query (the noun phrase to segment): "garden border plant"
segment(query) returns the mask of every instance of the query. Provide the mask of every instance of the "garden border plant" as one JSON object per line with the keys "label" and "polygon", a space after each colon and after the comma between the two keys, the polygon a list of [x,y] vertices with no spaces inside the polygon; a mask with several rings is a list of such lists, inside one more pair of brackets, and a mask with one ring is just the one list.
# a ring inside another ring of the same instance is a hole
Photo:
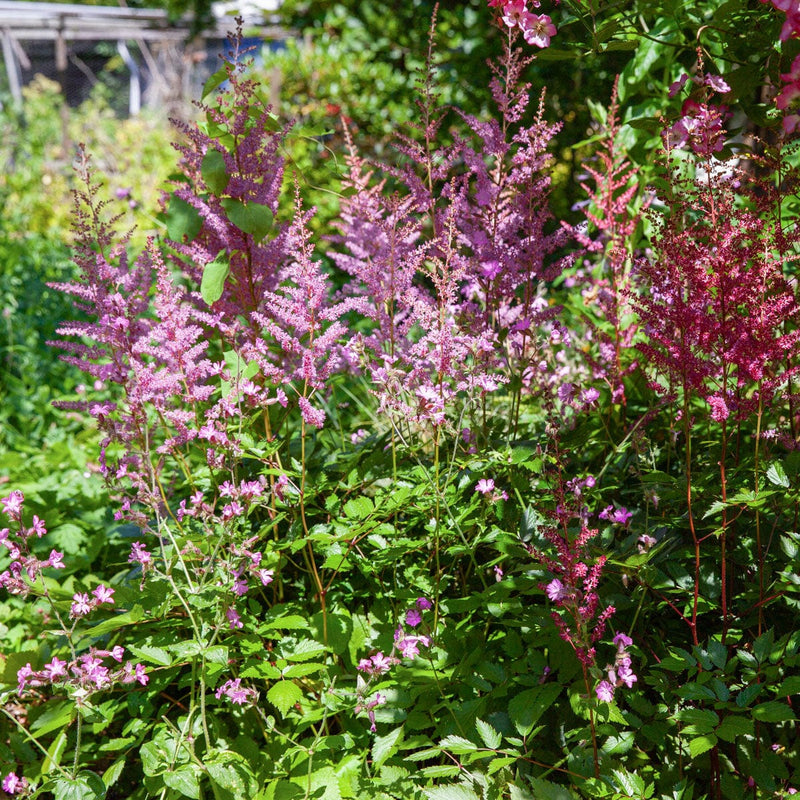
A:
{"label": "garden border plant", "polygon": [[15,488],[2,499],[6,616],[18,620],[25,646],[4,655],[0,752],[6,794],[67,798],[390,798],[442,800],[561,798],[739,798],[796,794],[800,755],[792,697],[800,690],[797,420],[797,225],[789,202],[796,159],[784,117],[781,148],[732,152],[727,125],[728,80],[699,61],[669,92],[686,94],[680,113],[662,121],[661,174],[646,188],[622,145],[620,92],[614,88],[594,163],[587,169],[585,221],[577,226],[555,219],[549,207],[555,125],[525,79],[526,70],[557,33],[553,18],[521,0],[490,0],[504,43],[492,66],[493,117],[455,112],[460,131],[438,144],[448,110],[438,102],[434,21],[418,98],[417,124],[397,138],[400,161],[382,169],[349,147],[336,227],[327,244],[336,279],[317,254],[318,239],[294,177],[283,174],[293,128],[279,124],[236,54],[207,84],[199,123],[181,125],[180,168],[161,210],[166,235],[135,254],[115,229],[82,150],[75,207],[77,281],[58,284],[86,316],[59,328],[64,359],[88,374],[99,394],[63,400],[60,407],[92,418],[102,439],[97,465],[116,508],[101,574],[83,572],[47,540],[52,510]]}

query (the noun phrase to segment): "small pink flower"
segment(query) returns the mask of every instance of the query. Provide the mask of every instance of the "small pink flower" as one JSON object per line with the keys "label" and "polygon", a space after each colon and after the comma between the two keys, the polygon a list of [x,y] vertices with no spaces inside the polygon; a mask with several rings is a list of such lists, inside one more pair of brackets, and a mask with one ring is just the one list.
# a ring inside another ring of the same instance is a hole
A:
{"label": "small pink flower", "polygon": [[102,584],[95,588],[92,592],[98,604],[106,603],[114,605],[113,595],[115,590],[105,586]]}
{"label": "small pink flower", "polygon": [[60,677],[66,676],[67,674],[66,668],[67,662],[59,659],[57,657],[53,657],[50,663],[45,665],[43,672],[46,678],[52,682],[53,681]]}
{"label": "small pink flower", "polygon": [[4,512],[10,517],[14,519],[20,519],[22,506],[25,497],[21,491],[15,490],[10,493],[6,498],[0,499],[0,504],[2,504]]}
{"label": "small pink flower", "polygon": [[569,593],[566,588],[558,578],[554,579],[546,586],[545,591],[549,599],[553,602],[560,602],[569,596]]}
{"label": "small pink flower", "polygon": [[131,547],[131,552],[128,561],[131,563],[138,563],[145,567],[152,562],[152,555],[144,546],[141,542],[136,542]]}
{"label": "small pink flower", "polygon": [[45,565],[58,569],[64,569],[65,565],[63,561],[64,554],[52,549],[50,555],[48,559],[45,563]]}
{"label": "small pink flower", "polygon": [[541,15],[529,14],[526,20],[526,26],[523,33],[525,41],[530,45],[534,45],[540,48],[545,48],[550,45],[551,37],[557,33],[557,29],[548,15]]}
{"label": "small pink flower", "polygon": [[238,613],[234,608],[231,607],[226,610],[226,616],[228,620],[231,629],[239,629],[243,628],[243,624]]}
{"label": "small pink flower", "polygon": [[415,608],[407,611],[405,617],[405,621],[408,626],[414,628],[418,626],[422,622],[422,617],[419,611]]}
{"label": "small pink flower", "polygon": [[603,679],[597,686],[595,690],[598,699],[603,702],[611,702],[614,697],[614,688],[611,683]]}
{"label": "small pink flower", "polygon": [[13,772],[12,772],[5,776],[2,782],[2,790],[8,794],[14,795],[20,793],[29,787],[27,781],[24,777],[20,778]]}
{"label": "small pink flower", "polygon": [[93,604],[89,597],[88,593],[77,593],[73,595],[73,602],[70,609],[70,617],[78,617],[85,616],[91,612],[93,608]]}
{"label": "small pink flower", "polygon": [[416,600],[415,606],[421,611],[428,610],[432,608],[432,604],[430,600],[424,597],[421,597]]}
{"label": "small pink flower", "polygon": [[475,492],[480,493],[485,495],[488,494],[494,490],[495,486],[493,479],[482,479],[478,481],[475,487]]}
{"label": "small pink flower", "polygon": [[524,17],[527,13],[526,0],[509,0],[503,6],[503,13],[502,20],[510,29],[516,26],[523,28],[523,21]]}

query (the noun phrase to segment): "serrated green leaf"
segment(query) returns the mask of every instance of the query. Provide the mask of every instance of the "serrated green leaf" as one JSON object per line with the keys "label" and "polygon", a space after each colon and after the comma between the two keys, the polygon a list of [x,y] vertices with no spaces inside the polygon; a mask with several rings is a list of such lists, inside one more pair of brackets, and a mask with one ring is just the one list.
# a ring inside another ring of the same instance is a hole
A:
{"label": "serrated green leaf", "polygon": [[300,663],[298,664],[293,664],[285,668],[281,674],[286,678],[295,678],[307,676],[323,670],[326,668],[324,664],[318,663]]}
{"label": "serrated green leaf", "polygon": [[526,690],[518,694],[509,702],[508,711],[510,717],[518,732],[522,735],[528,735],[542,715],[558,697],[561,692],[561,686],[553,683]]}
{"label": "serrated green leaf", "polygon": [[516,762],[518,758],[511,756],[503,756],[492,759],[487,768],[487,773],[490,775],[494,774],[504,768]]}
{"label": "serrated green leaf", "polygon": [[424,789],[423,790],[428,800],[480,800],[479,796],[472,790],[462,785],[450,785]]}
{"label": "serrated green leaf", "polygon": [[230,267],[227,258],[223,253],[216,258],[204,266],[200,289],[202,298],[209,306],[218,301],[222,296],[224,289],[225,281],[230,271]]}
{"label": "serrated green leaf", "polygon": [[368,497],[361,496],[352,498],[345,503],[343,509],[346,516],[352,519],[359,520],[367,518],[373,512],[374,508],[372,501]]}
{"label": "serrated green leaf", "polygon": [[227,187],[230,177],[227,172],[224,156],[220,151],[212,148],[208,150],[201,163],[201,173],[203,180],[210,191],[216,195],[221,195]]}
{"label": "serrated green leaf", "polygon": [[221,800],[253,800],[258,790],[258,783],[247,761],[243,756],[227,750],[209,752],[204,759],[204,765],[215,789],[215,796]]}
{"label": "serrated green leaf", "polygon": [[284,717],[295,704],[301,700],[303,695],[301,689],[291,681],[282,680],[275,683],[267,692],[267,699]]}
{"label": "serrated green leaf", "polygon": [[719,717],[715,712],[709,709],[686,708],[680,710],[677,715],[678,719],[690,726],[698,733],[703,734],[709,733],[719,724]]}
{"label": "serrated green leaf", "polygon": [[38,736],[44,735],[60,728],[63,728],[71,724],[75,717],[76,713],[76,707],[74,702],[70,701],[63,701],[53,705],[48,706],[45,711],[36,718],[30,726],[30,730]]}
{"label": "serrated green leaf", "polygon": [[694,758],[711,749],[717,744],[717,737],[712,734],[706,734],[708,735],[699,736],[690,740],[689,747],[691,757]]}
{"label": "serrated green leaf", "polygon": [[101,778],[93,772],[83,771],[77,774],[74,779],[70,778],[59,777],[52,782],[53,800],[100,800],[106,796],[106,787]]}
{"label": "serrated green leaf", "polygon": [[461,773],[462,769],[459,765],[440,765],[424,767],[419,770],[419,774],[428,778],[433,778],[456,777]]}
{"label": "serrated green leaf", "polygon": [[230,221],[238,228],[245,233],[252,235],[256,241],[261,241],[271,230],[273,223],[273,215],[271,210],[268,206],[251,201],[247,202],[232,198],[225,198],[220,201]]}
{"label": "serrated green leaf", "polygon": [[777,485],[786,488],[790,488],[790,482],[783,466],[779,461],[774,461],[768,468],[766,472],[766,477],[773,485]]}
{"label": "serrated green leaf", "polygon": [[501,746],[502,740],[502,735],[498,732],[488,723],[480,719],[476,719],[475,723],[477,731],[487,748],[493,749],[497,749]]}
{"label": "serrated green leaf", "polygon": [[286,615],[269,621],[262,627],[265,630],[277,629],[288,630],[308,629],[308,622],[306,618],[299,615]]}
{"label": "serrated green leaf", "polygon": [[50,530],[48,536],[48,541],[57,549],[69,555],[75,555],[81,552],[85,548],[87,540],[87,535],[84,529],[73,523],[64,523]]}
{"label": "serrated green leaf", "polygon": [[127,649],[134,655],[140,659],[149,663],[161,666],[168,666],[172,664],[172,658],[169,652],[165,649],[160,647],[149,645],[137,645],[129,644]]}
{"label": "serrated green leaf", "polygon": [[466,738],[455,735],[450,735],[441,740],[439,744],[440,748],[454,754],[462,754],[474,752],[478,750],[478,746]]}
{"label": "serrated green leaf", "polygon": [[727,663],[728,651],[724,645],[715,640],[710,640],[708,643],[707,652],[714,666],[720,669],[724,669]]}
{"label": "serrated green leaf", "polygon": [[737,736],[751,736],[754,732],[754,724],[751,718],[740,715],[729,715],[723,719],[721,723],[715,731],[716,736],[720,739],[727,742],[733,742]]}
{"label": "serrated green leaf", "polygon": [[179,767],[173,771],[168,770],[162,773],[161,777],[166,786],[179,792],[182,796],[192,798],[199,800],[200,796],[200,785],[197,772],[197,768],[193,765],[188,764]]}
{"label": "serrated green leaf", "polygon": [[800,675],[792,675],[783,680],[779,686],[777,692],[777,696],[780,697],[791,696],[796,694],[800,694]]}
{"label": "serrated green leaf", "polygon": [[373,764],[375,768],[379,768],[388,758],[396,752],[403,738],[404,730],[401,725],[384,736],[375,738],[372,748],[372,754]]}
{"label": "serrated green leaf", "polygon": [[108,788],[114,785],[119,779],[128,760],[123,756],[111,764],[104,772],[102,776],[102,780],[105,786]]}
{"label": "serrated green leaf", "polygon": [[202,227],[202,219],[198,211],[185,200],[174,195],[170,199],[166,214],[167,232],[168,238],[179,243],[183,242],[185,237],[187,241],[192,241],[199,233]]}
{"label": "serrated green leaf", "polygon": [[227,646],[221,645],[215,645],[204,650],[204,656],[207,663],[212,663],[221,666],[228,666],[229,662],[229,650]]}
{"label": "serrated green leaf", "polygon": [[796,715],[790,706],[784,702],[776,701],[769,701],[752,707],[752,715],[754,719],[763,722],[778,722],[791,721],[796,719]]}
{"label": "serrated green leaf", "polygon": [[540,778],[533,778],[527,778],[532,788],[534,797],[538,800],[575,800],[574,795],[565,787]]}
{"label": "serrated green leaf", "polygon": [[753,684],[753,685],[746,687],[737,694],[735,701],[738,707],[743,708],[749,705],[751,701],[757,697],[761,692],[763,687],[759,684]]}

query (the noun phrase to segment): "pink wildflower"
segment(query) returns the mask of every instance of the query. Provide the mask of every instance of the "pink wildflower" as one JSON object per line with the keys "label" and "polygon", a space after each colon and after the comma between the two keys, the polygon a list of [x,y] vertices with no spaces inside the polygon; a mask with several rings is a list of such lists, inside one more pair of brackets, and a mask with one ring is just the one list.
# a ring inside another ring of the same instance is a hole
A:
{"label": "pink wildflower", "polygon": [[608,681],[604,680],[597,685],[595,691],[598,699],[603,702],[611,702],[614,697],[614,688]]}
{"label": "pink wildflower", "polygon": [[115,590],[105,586],[102,584],[95,588],[92,592],[98,604],[108,603],[114,605],[113,595]]}
{"label": "pink wildflower", "polygon": [[488,494],[494,490],[495,486],[493,479],[482,479],[478,481],[475,487],[475,492],[480,493],[485,495]]}
{"label": "pink wildflower", "polygon": [[551,37],[557,33],[557,29],[548,15],[541,15],[529,14],[526,20],[526,26],[523,32],[524,39],[530,45],[534,45],[540,48],[545,48],[550,45]]}

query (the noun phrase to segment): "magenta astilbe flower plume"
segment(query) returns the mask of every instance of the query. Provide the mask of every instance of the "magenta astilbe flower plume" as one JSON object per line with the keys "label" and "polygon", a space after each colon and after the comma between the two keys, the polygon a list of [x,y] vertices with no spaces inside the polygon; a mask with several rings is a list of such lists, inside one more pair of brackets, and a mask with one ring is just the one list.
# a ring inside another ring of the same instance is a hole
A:
{"label": "magenta astilbe flower plume", "polygon": [[648,342],[639,346],[644,355],[686,393],[706,400],[709,416],[723,422],[730,415],[743,420],[760,404],[767,409],[797,366],[792,366],[800,335],[789,323],[800,318],[800,308],[782,270],[793,234],[778,229],[768,208],[769,197],[754,200],[754,211],[737,203],[732,180],[712,170],[705,184],[698,185],[684,180],[676,181],[675,208],[669,220],[663,220],[656,239],[653,258],[641,259],[637,265],[640,288],[634,303],[645,325]]}

